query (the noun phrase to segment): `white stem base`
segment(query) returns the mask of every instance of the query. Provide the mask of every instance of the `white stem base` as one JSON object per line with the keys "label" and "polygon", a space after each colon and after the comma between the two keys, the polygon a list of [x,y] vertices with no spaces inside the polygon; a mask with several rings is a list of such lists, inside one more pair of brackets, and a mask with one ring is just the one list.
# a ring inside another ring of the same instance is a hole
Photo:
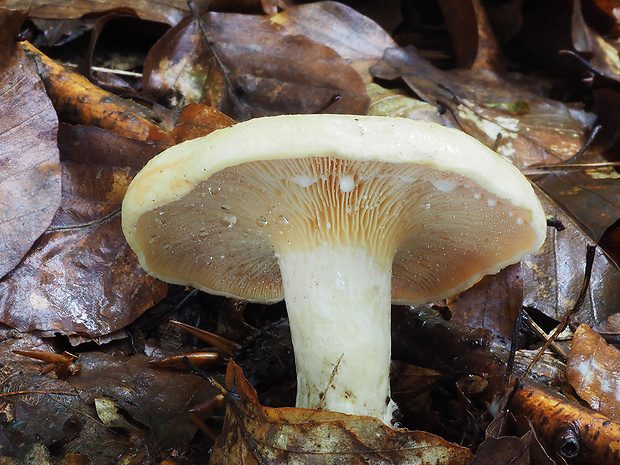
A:
{"label": "white stem base", "polygon": [[308,251],[280,251],[280,266],[295,355],[297,375],[297,407],[328,410],[377,417],[390,426],[395,405],[390,398],[391,322],[391,261],[383,259],[381,264],[363,248],[325,245]]}

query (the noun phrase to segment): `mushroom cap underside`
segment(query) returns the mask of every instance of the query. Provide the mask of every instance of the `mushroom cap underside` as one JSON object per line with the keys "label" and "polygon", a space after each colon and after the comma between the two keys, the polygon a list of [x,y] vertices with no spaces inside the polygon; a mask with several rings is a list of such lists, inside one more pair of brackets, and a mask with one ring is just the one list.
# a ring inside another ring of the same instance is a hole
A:
{"label": "mushroom cap underside", "polygon": [[123,228],[144,269],[165,281],[190,285],[212,293],[265,302],[281,300],[283,294],[277,256],[291,250],[304,250],[321,245],[357,247],[370,251],[379,263],[392,264],[392,300],[412,304],[445,298],[469,287],[486,274],[491,274],[537,250],[545,239],[546,223],[540,204],[528,181],[513,166],[466,134],[430,123],[397,118],[338,115],[301,115],[258,118],[176,146],[155,157],[132,182],[123,204]]}

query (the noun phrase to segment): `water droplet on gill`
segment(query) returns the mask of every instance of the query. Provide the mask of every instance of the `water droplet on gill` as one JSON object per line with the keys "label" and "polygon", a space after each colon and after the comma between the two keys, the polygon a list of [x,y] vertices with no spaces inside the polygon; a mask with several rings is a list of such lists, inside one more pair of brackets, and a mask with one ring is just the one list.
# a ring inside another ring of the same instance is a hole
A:
{"label": "water droplet on gill", "polygon": [[424,209],[430,209],[431,205],[430,203],[427,203],[423,205]]}
{"label": "water droplet on gill", "polygon": [[153,235],[149,240],[149,244],[153,244],[157,239],[158,237],[157,235]]}
{"label": "water droplet on gill", "polygon": [[285,226],[289,224],[289,221],[285,216],[281,215],[278,218],[278,224],[282,226]]}
{"label": "water droplet on gill", "polygon": [[458,183],[451,181],[439,179],[435,180],[431,180],[430,182],[435,188],[441,192],[445,193],[449,193],[453,191],[458,187]]}
{"label": "water droplet on gill", "polygon": [[262,227],[266,226],[268,224],[268,220],[263,216],[260,216],[260,217],[256,219],[256,222],[257,226]]}
{"label": "water droplet on gill", "polygon": [[474,199],[479,200],[483,197],[482,196],[480,193],[475,193],[473,197]]}
{"label": "water droplet on gill", "polygon": [[233,226],[237,221],[237,217],[233,214],[229,212],[225,212],[221,217],[221,221],[222,225],[229,227],[229,228]]}
{"label": "water droplet on gill", "polygon": [[519,225],[523,225],[524,223],[524,222],[523,218],[519,217],[517,219],[517,224]]}
{"label": "water droplet on gill", "polygon": [[209,193],[213,195],[217,195],[220,193],[221,189],[220,187],[208,187],[208,189]]}
{"label": "water droplet on gill", "polygon": [[349,175],[345,175],[340,178],[339,185],[340,190],[345,193],[351,192],[356,186],[353,176]]}
{"label": "water droplet on gill", "polygon": [[169,244],[164,244],[163,247],[163,249],[167,250],[168,249],[172,246]]}
{"label": "water droplet on gill", "polygon": [[487,203],[489,207],[493,207],[497,205],[497,200],[493,199],[489,199],[488,198]]}
{"label": "water droplet on gill", "polygon": [[203,237],[202,238],[206,237],[208,233],[207,229],[208,228],[204,226],[199,229],[199,237]]}

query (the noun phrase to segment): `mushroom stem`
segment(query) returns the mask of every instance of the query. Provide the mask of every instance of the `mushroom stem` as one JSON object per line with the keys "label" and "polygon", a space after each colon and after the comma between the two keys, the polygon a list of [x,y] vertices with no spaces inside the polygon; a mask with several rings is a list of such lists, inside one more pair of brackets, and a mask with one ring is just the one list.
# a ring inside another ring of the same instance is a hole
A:
{"label": "mushroom stem", "polygon": [[297,407],[328,410],[352,414],[375,416],[390,426],[395,405],[390,399],[391,321],[391,272],[392,258],[376,257],[368,248],[336,245],[320,245],[309,250],[287,250],[278,252],[285,299],[289,317],[297,371]]}

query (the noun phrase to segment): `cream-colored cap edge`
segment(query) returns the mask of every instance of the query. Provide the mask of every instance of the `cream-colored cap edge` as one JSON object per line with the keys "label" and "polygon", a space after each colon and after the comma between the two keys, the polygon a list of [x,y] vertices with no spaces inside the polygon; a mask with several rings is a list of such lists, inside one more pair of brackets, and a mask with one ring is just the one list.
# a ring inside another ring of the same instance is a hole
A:
{"label": "cream-colored cap edge", "polygon": [[128,188],[122,205],[122,218],[123,230],[131,247],[135,250],[137,245],[133,239],[139,217],[146,212],[182,198],[199,183],[221,169],[250,161],[318,156],[333,156],[344,159],[369,160],[435,166],[438,170],[453,172],[471,179],[496,196],[509,200],[514,206],[531,211],[532,227],[540,238],[530,251],[525,251],[524,255],[536,251],[542,245],[546,232],[545,218],[541,205],[528,180],[509,162],[470,136],[460,131],[429,122],[396,117],[340,115],[324,115],[286,115],[258,118],[216,131],[207,136],[187,141],[170,148],[153,158],[138,174]]}

